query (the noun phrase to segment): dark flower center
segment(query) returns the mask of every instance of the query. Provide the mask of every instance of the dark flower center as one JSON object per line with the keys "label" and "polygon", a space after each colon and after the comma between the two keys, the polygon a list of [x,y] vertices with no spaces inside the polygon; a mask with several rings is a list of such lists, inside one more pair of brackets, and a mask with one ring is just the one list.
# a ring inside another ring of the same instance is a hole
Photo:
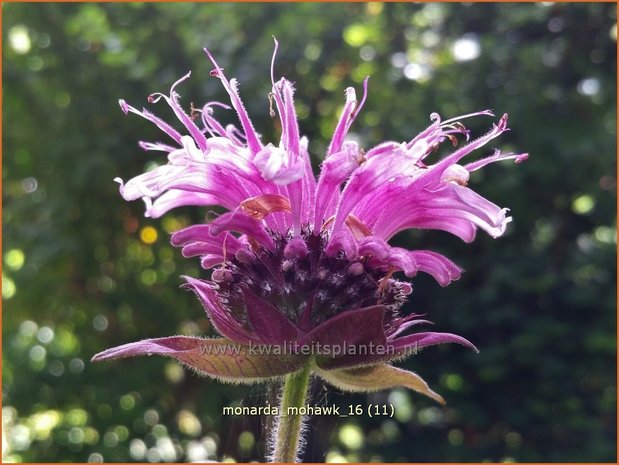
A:
{"label": "dark flower center", "polygon": [[[248,325],[243,290],[249,291],[274,306],[302,329],[307,330],[342,312],[375,305],[384,305],[386,309],[386,324],[395,319],[411,290],[410,285],[390,278],[389,270],[369,267],[366,256],[352,262],[341,252],[329,257],[325,252],[328,236],[324,231],[319,237],[312,234],[310,227],[305,226],[299,238],[293,239],[292,235],[284,236],[277,232],[269,231],[275,244],[274,251],[256,245],[251,253],[245,250],[232,257],[223,265],[214,269],[212,279],[219,287],[218,292],[224,304],[243,324]],[[291,252],[287,246],[295,244],[297,252]]]}

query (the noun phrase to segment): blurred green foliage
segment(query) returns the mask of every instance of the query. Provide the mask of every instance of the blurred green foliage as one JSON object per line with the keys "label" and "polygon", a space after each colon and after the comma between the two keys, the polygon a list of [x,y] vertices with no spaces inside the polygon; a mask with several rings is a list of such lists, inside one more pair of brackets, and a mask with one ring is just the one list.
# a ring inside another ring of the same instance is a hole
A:
{"label": "blurred green foliage", "polygon": [[[393,402],[395,418],[313,418],[305,460],[392,461],[615,461],[616,441],[616,291],[616,6],[610,3],[478,4],[7,4],[3,5],[3,436],[5,461],[173,461],[233,458],[239,460],[261,459],[264,452],[263,419],[222,417],[223,405],[265,403],[264,387],[237,387],[200,379],[168,360],[144,358],[92,365],[89,357],[106,347],[138,339],[176,334],[213,334],[197,300],[178,288],[181,274],[200,276],[197,260],[184,260],[167,242],[169,232],[203,217],[189,209],[155,220],[143,219],[143,204],[123,202],[112,179],[140,174],[155,159],[137,149],[136,140],[160,140],[157,131],[138,117],[124,117],[116,103],[120,97],[139,107],[150,92],[164,91],[191,68],[193,75],[180,89],[185,104],[226,99],[201,49],[207,45],[241,85],[241,92],[260,132],[270,141],[277,134],[268,115],[269,67],[274,34],[281,44],[276,71],[297,83],[297,107],[315,162],[319,163],[343,102],[343,89],[371,75],[368,102],[353,129],[366,148],[386,139],[408,140],[426,125],[434,110],[446,117],[487,108],[509,113],[512,130],[497,142],[503,149],[532,153],[527,163],[493,165],[471,179],[476,189],[500,205],[510,206],[514,221],[499,242],[482,235],[470,246],[440,232],[406,233],[397,239],[412,247],[441,250],[468,269],[462,279],[444,290],[425,277],[416,278],[409,311],[426,312],[438,329],[463,334],[481,347],[479,356],[455,346],[432,348],[405,363],[446,396],[449,405],[442,410],[424,398],[399,390],[366,396],[346,395],[315,386],[314,402],[348,405]],[[172,113],[161,105],[154,110],[168,119]],[[473,123],[476,131],[484,130],[485,120]]]}

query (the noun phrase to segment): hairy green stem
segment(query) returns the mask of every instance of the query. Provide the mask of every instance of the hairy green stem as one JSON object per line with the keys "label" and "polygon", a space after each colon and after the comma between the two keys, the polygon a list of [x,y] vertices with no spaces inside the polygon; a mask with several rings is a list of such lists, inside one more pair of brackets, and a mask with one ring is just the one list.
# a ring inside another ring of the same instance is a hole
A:
{"label": "hairy green stem", "polygon": [[310,365],[308,364],[301,371],[287,375],[285,379],[280,406],[279,417],[273,435],[273,443],[274,451],[271,460],[273,463],[292,462],[296,462],[300,443],[303,419],[303,415],[299,415],[299,410],[304,407],[309,384],[310,372]]}

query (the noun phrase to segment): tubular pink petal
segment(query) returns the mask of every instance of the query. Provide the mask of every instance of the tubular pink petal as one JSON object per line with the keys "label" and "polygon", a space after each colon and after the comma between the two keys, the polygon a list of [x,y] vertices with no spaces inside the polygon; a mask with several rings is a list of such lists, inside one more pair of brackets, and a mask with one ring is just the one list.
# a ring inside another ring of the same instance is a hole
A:
{"label": "tubular pink petal", "polygon": [[273,87],[275,86],[274,73],[275,61],[277,53],[279,47],[279,43],[275,37],[276,36],[273,36],[274,44],[274,48],[271,61],[270,73],[271,81]]}
{"label": "tubular pink petal", "polygon": [[464,166],[469,172],[475,171],[491,163],[498,161],[513,159],[516,163],[520,163],[528,159],[529,155],[528,153],[516,154],[510,153],[504,154],[499,150],[495,150],[494,154],[490,156],[468,164]]}
{"label": "tubular pink petal", "polygon": [[358,144],[350,142],[344,144],[342,150],[327,157],[322,163],[319,180],[316,189],[316,194],[314,220],[314,234],[318,234],[324,220],[325,214],[330,203],[339,196],[339,185],[347,178],[360,166],[360,157]]}
{"label": "tubular pink petal", "polygon": [[143,197],[146,204],[145,217],[158,218],[173,209],[182,206],[198,206],[217,205],[221,203],[220,197],[212,194],[186,191],[174,189],[171,189],[162,194],[153,202],[150,197]]}
{"label": "tubular pink petal", "polygon": [[377,145],[368,151],[363,158],[368,159],[378,155],[388,154],[400,149],[401,144],[396,142],[391,141],[387,141]]}
{"label": "tubular pink petal", "polygon": [[437,282],[442,286],[446,286],[451,282],[460,278],[462,269],[443,255],[431,251],[419,250],[408,252],[416,262],[419,270],[427,273],[434,277]]}
{"label": "tubular pink petal", "polygon": [[407,277],[411,277],[416,275],[419,269],[419,267],[415,258],[408,250],[396,247],[392,247],[390,252],[390,256],[388,262],[389,265],[395,268],[403,271]]}
{"label": "tubular pink petal", "polygon": [[209,240],[211,238],[217,238],[220,236],[215,236],[211,234],[209,224],[200,224],[198,225],[193,225],[182,229],[173,233],[171,237],[171,244],[174,246],[181,246],[193,242]]}
{"label": "tubular pink petal", "polygon": [[494,117],[495,115],[492,110],[488,109],[477,112],[475,112],[454,117],[449,119],[442,122],[442,125],[446,125],[449,124],[465,119],[472,117],[481,116],[489,116]]}
{"label": "tubular pink petal", "polygon": [[507,125],[508,115],[504,114],[499,121],[489,132],[459,149],[452,154],[446,157],[433,166],[433,169],[429,171],[429,173],[425,175],[430,181],[430,178],[440,177],[446,168],[456,163],[471,152],[476,149],[483,146],[491,140],[497,137],[504,132],[508,130]]}
{"label": "tubular pink petal", "polygon": [[349,121],[348,130],[352,124],[357,117],[364,105],[366,101],[368,92],[368,85],[370,77],[366,76],[363,81],[362,86],[363,84],[363,95],[361,101],[354,111]]}
{"label": "tubular pink petal", "polygon": [[217,105],[229,109],[230,107],[226,105],[222,104],[218,102],[211,102],[203,107],[201,114],[201,118],[206,129],[210,133],[212,137],[228,137],[228,134],[225,128],[212,116],[214,110],[210,107]]}
{"label": "tubular pink petal", "polygon": [[186,258],[216,254],[223,258],[222,251],[221,247],[211,244],[199,242],[194,242],[196,243],[191,243],[182,247],[182,256]]}
{"label": "tubular pink petal", "polygon": [[[94,357],[99,360],[149,353],[169,355],[205,373],[228,380],[259,379],[287,374],[309,364],[315,373],[340,386],[356,390],[372,390],[393,386],[408,386],[441,401],[418,376],[387,365],[427,346],[453,341],[477,350],[468,340],[454,334],[432,332],[408,333],[418,325],[431,323],[418,314],[401,315],[400,311],[412,292],[412,284],[393,278],[398,271],[411,278],[420,271],[430,274],[442,287],[459,278],[462,270],[448,258],[429,250],[411,250],[390,246],[386,241],[405,228],[442,229],[470,242],[479,227],[494,237],[502,235],[509,220],[508,212],[468,188],[470,173],[495,161],[512,159],[519,163],[529,155],[495,152],[491,156],[466,164],[460,160],[507,130],[507,115],[503,115],[490,131],[473,141],[461,120],[475,116],[493,114],[487,110],[444,120],[433,112],[430,125],[407,142],[385,141],[366,151],[346,138],[367,97],[367,77],[363,83],[363,96],[359,104],[354,88],[346,89],[346,99],[317,179],[313,176],[307,138],[301,137],[294,105],[294,85],[284,77],[275,82],[274,69],[278,44],[276,40],[271,65],[270,116],[281,119],[280,143],[263,145],[241,101],[236,80],[228,80],[207,49],[206,54],[215,67],[211,74],[220,79],[240,120],[240,130],[232,124],[225,125],[213,116],[214,107],[230,109],[227,105],[212,101],[188,114],[182,109],[176,89],[190,74],[173,83],[169,95],[151,94],[149,102],[165,99],[184,126],[181,133],[147,111],[139,111],[120,100],[121,109],[147,118],[170,136],[179,147],[153,142],[139,142],[142,149],[166,152],[167,163],[120,184],[120,192],[126,200],[144,199],[147,216],[156,217],[180,205],[219,206],[228,210],[206,224],[190,226],[172,234],[171,243],[182,248],[183,257],[199,256],[203,268],[212,270],[209,281],[187,278],[184,286],[196,293],[215,329],[228,339],[210,342],[193,338],[168,338],[144,341],[111,349]],[[382,345],[388,352],[327,354],[318,352],[311,357],[278,358],[241,356],[223,359],[204,357],[198,351],[210,344],[237,348],[247,344],[272,345],[321,343],[339,347]],[[455,148],[433,165],[429,160],[440,145],[451,142]],[[204,127],[200,129],[193,121],[199,113]]]}
{"label": "tubular pink petal", "polygon": [[450,333],[428,332],[417,333],[397,338],[392,341],[392,343],[396,350],[421,348],[446,343],[456,343],[468,347],[476,352],[480,352],[470,341],[460,336]]}
{"label": "tubular pink petal", "polygon": [[232,256],[243,249],[241,244],[236,237],[228,233],[221,234],[218,236],[212,236],[207,230],[206,234],[203,234],[198,238],[193,241],[184,243],[182,249],[183,256],[188,257],[212,254],[216,254],[224,258],[227,256]]}
{"label": "tubular pink petal", "polygon": [[208,50],[209,49],[203,48],[208,57],[215,67],[214,71],[211,71],[211,75],[219,78],[230,97],[232,105],[235,108],[244,131],[248,146],[252,154],[255,155],[261,150],[262,146],[254,129],[252,123],[242,102],[235,84],[236,81],[228,81],[223,72]]}
{"label": "tubular pink petal", "polygon": [[325,251],[328,256],[335,256],[339,251],[344,252],[347,259],[352,261],[357,259],[359,255],[358,242],[348,228],[343,228],[334,234],[331,238],[327,246]]}
{"label": "tubular pink petal", "polygon": [[391,341],[397,337],[402,335],[406,331],[415,326],[428,324],[429,325],[433,325],[434,323],[428,320],[412,318],[408,320],[401,322],[397,330],[388,336],[388,340]]}
{"label": "tubular pink petal", "polygon": [[304,175],[302,183],[302,186],[304,190],[302,201],[301,214],[302,221],[309,222],[314,216],[316,199],[317,181],[314,175],[308,149],[309,141],[304,135],[300,140],[300,155],[304,163]]}
{"label": "tubular pink petal", "polygon": [[294,106],[294,98],[293,100],[294,90],[292,84],[284,78],[282,78],[279,83],[279,87],[278,91],[283,94],[284,117],[282,121],[282,140],[284,143],[284,147],[295,156],[299,156],[299,137],[300,139],[296,112]]}
{"label": "tubular pink petal", "polygon": [[345,105],[336,128],[331,142],[327,152],[327,157],[336,152],[340,151],[345,138],[353,123],[365,103],[367,96],[367,89],[369,77],[366,77],[363,82],[363,96],[360,104],[357,105],[356,93],[354,88],[350,87],[345,90],[346,100]]}
{"label": "tubular pink petal", "polygon": [[139,141],[138,144],[141,149],[148,151],[158,151],[171,152],[177,149],[161,142],[155,142]]}
{"label": "tubular pink petal", "polygon": [[389,257],[391,252],[391,248],[383,239],[373,236],[362,239],[359,243],[359,256],[371,256],[380,261],[387,260]]}
{"label": "tubular pink petal", "polygon": [[[369,224],[374,234],[387,240],[400,231],[410,228],[420,228],[443,229],[457,235],[467,242],[474,238],[474,227],[481,227],[493,237],[497,237],[502,234],[509,219],[505,214],[506,210],[495,205],[468,188],[460,185],[450,179],[436,187],[422,189],[416,185],[426,180],[423,173],[410,187],[397,186],[390,192],[387,187],[372,200],[372,204],[358,205],[354,212],[364,220],[372,219]],[[472,222],[472,227],[464,226],[463,222]],[[446,169],[443,174],[448,173]],[[453,220],[454,224],[449,223]]]}
{"label": "tubular pink petal", "polygon": [[338,205],[332,230],[333,233],[337,232],[341,227],[348,215],[357,204],[365,197],[375,195],[375,191],[383,186],[387,186],[396,179],[396,177],[401,176],[402,168],[401,157],[396,154],[392,154],[379,157],[374,157],[368,160],[352,173],[343,191]]}
{"label": "tubular pink petal", "polygon": [[249,216],[238,211],[231,211],[223,214],[209,224],[210,232],[216,236],[225,231],[236,231],[253,238],[260,244],[266,248],[272,250],[274,246],[273,240],[269,234],[265,230],[263,225]]}
{"label": "tubular pink petal", "polygon": [[222,255],[218,254],[208,254],[200,257],[200,265],[203,269],[207,270],[212,268],[218,266],[224,265],[226,261],[226,257]]}
{"label": "tubular pink petal", "polygon": [[119,103],[124,113],[132,112],[150,121],[156,125],[160,129],[168,135],[177,142],[180,143],[181,135],[178,131],[168,124],[145,109],[142,111],[140,111],[128,104],[122,99],[120,99]]}
{"label": "tubular pink petal", "polygon": [[294,237],[284,248],[284,257],[291,259],[301,259],[306,257],[308,253],[308,249],[306,243],[302,238],[298,237]]}
{"label": "tubular pink petal", "polygon": [[345,92],[346,100],[344,107],[329,147],[327,151],[327,156],[340,150],[342,144],[347,133],[349,125],[349,120],[351,119],[357,103],[355,89],[351,87],[348,87]]}
{"label": "tubular pink petal", "polygon": [[175,90],[178,85],[190,77],[191,73],[190,71],[184,76],[182,77],[173,84],[170,91],[170,97],[163,96],[177,117],[189,132],[201,150],[206,150],[206,138],[192,120],[185,112],[180,105],[178,101],[179,97]]}
{"label": "tubular pink petal", "polygon": [[253,163],[258,169],[265,180],[270,181],[277,185],[284,186],[299,180],[303,177],[305,167],[301,158],[295,156],[281,147],[276,147],[271,144],[269,144],[259,151],[254,158]]}

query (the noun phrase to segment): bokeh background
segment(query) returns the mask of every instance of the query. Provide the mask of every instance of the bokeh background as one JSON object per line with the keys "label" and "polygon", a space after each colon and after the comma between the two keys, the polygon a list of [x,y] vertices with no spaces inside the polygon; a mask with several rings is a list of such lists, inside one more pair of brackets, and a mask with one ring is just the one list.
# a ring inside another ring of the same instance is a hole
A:
{"label": "bokeh background", "polygon": [[[199,303],[179,287],[181,274],[202,275],[196,260],[184,260],[168,243],[169,232],[204,218],[205,211],[181,210],[158,220],[145,219],[141,202],[127,204],[119,197],[113,177],[129,178],[163,161],[137,148],[137,140],[160,140],[161,135],[146,120],[124,116],[116,104],[120,97],[140,108],[150,92],[166,90],[190,69],[193,77],[180,88],[184,104],[227,99],[217,79],[211,78],[202,47],[209,46],[227,72],[241,81],[241,92],[259,130],[268,141],[278,136],[268,115],[269,69],[274,34],[281,44],[276,71],[297,83],[297,109],[316,164],[320,162],[343,102],[344,89],[371,75],[368,102],[352,130],[367,148],[385,139],[408,140],[428,124],[430,112],[449,117],[486,108],[509,113],[511,130],[493,144],[501,149],[532,153],[526,164],[500,163],[475,174],[472,185],[498,204],[510,207],[514,220],[504,238],[493,240],[481,233],[470,246],[442,232],[406,233],[397,238],[402,244],[444,252],[467,270],[461,280],[444,289],[420,275],[407,311],[426,312],[438,330],[461,333],[482,349],[479,356],[458,346],[434,347],[405,362],[445,396],[449,405],[443,409],[423,397],[399,390],[366,396],[339,393],[315,384],[312,404],[395,404],[395,418],[313,418],[305,459],[313,461],[616,461],[616,5],[611,3],[473,4],[3,4],[3,451],[4,461],[135,461],[260,460],[264,453],[264,418],[222,416],[223,405],[260,405],[269,399],[264,386],[233,386],[198,378],[168,359],[142,358],[92,365],[89,357],[107,347],[138,339],[176,334],[213,334]],[[470,121],[475,132],[486,131],[489,120]],[[153,110],[173,121],[165,104]]]}

